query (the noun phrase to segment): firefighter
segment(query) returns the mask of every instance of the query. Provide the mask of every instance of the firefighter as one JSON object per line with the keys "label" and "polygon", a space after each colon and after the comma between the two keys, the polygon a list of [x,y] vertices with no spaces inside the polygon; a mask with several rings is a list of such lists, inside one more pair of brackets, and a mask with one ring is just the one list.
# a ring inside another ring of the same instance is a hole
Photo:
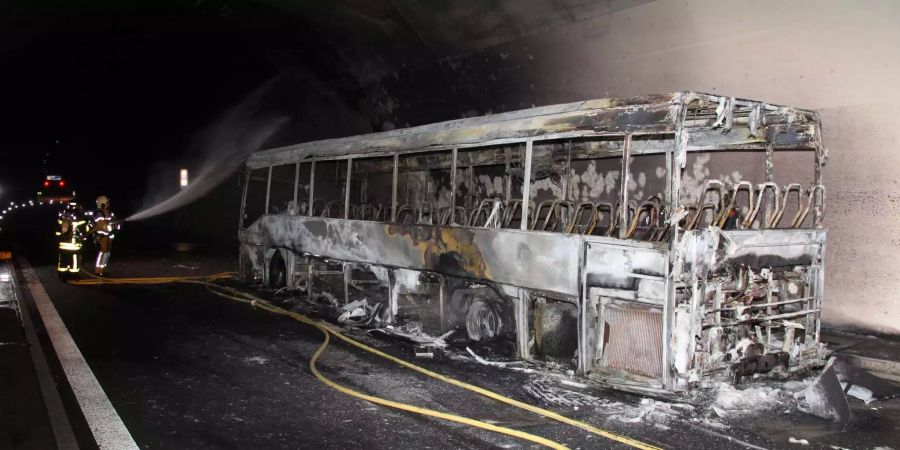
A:
{"label": "firefighter", "polygon": [[58,221],[59,229],[56,233],[58,237],[58,257],[57,274],[63,279],[80,270],[82,258],[82,248],[89,230],[89,223],[85,217],[83,208],[72,201],[59,215]]}
{"label": "firefighter", "polygon": [[121,226],[110,209],[110,201],[106,196],[100,195],[96,200],[97,209],[91,213],[91,218],[93,222],[94,236],[95,242],[98,247],[98,251],[95,264],[95,275],[102,276],[109,262],[112,241],[115,237],[115,233]]}

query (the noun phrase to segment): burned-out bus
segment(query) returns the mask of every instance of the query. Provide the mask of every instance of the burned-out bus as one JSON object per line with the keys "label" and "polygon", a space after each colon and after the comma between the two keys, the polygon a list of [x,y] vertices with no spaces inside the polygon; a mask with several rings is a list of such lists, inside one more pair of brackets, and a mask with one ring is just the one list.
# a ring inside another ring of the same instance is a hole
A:
{"label": "burned-out bus", "polygon": [[601,99],[543,107],[259,151],[247,160],[239,234],[241,275],[249,281],[326,296],[336,309],[360,297],[378,307],[369,327],[413,324],[434,337],[455,329],[455,336],[479,343],[505,341],[518,359],[568,365],[577,373],[615,386],[674,392],[760,374],[780,376],[823,363],[819,341],[826,233],[822,226],[825,195],[822,170],[826,154],[817,112],[721,95],[683,92],[621,99]]}

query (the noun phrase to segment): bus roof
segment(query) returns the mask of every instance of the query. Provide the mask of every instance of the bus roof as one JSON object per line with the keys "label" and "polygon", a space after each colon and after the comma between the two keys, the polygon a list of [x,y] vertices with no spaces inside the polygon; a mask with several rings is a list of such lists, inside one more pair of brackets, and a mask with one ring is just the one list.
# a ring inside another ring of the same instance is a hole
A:
{"label": "bus roof", "polygon": [[[539,107],[483,116],[466,118],[382,132],[302,143],[258,151],[251,155],[247,163],[250,168],[294,162],[310,158],[333,159],[347,157],[370,157],[390,155],[396,153],[407,153],[509,144],[529,140],[565,139],[632,134],[663,134],[675,132],[679,106],[699,98],[714,103],[725,97],[690,92],[665,93],[618,99],[599,99]],[[812,120],[815,112],[743,99],[735,99],[737,104],[745,106],[762,105],[770,115],[772,111]]]}

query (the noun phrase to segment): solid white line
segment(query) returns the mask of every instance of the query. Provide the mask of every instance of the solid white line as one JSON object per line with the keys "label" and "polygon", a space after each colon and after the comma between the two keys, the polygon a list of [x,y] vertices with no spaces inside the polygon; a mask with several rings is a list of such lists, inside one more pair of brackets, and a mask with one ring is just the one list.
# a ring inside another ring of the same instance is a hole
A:
{"label": "solid white line", "polygon": [[[19,308],[21,321],[25,334],[35,371],[38,378],[41,394],[46,408],[57,447],[61,449],[73,449],[78,448],[78,444],[49,367],[42,345],[36,334],[27,303],[23,298],[14,274],[10,273],[10,283]],[[5,266],[8,273],[14,270],[13,265],[10,263]]]}
{"label": "solid white line", "polygon": [[139,449],[137,445],[109,400],[71,336],[33,269],[22,258],[22,274],[59,360],[96,443],[102,449]]}

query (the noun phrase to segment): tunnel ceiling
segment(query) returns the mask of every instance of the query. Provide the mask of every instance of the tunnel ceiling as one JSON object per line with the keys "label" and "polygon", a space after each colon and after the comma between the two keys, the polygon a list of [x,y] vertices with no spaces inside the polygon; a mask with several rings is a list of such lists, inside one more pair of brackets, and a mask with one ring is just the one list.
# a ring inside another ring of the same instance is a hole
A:
{"label": "tunnel ceiling", "polygon": [[475,0],[422,2],[409,0],[382,2],[355,0],[335,2],[295,2],[284,0],[262,0],[276,9],[290,12],[304,18],[323,36],[341,59],[364,82],[373,81],[410,67],[434,64],[440,61],[469,55],[523,36],[630,7],[651,0],[546,0],[528,1],[506,0],[481,1]]}
{"label": "tunnel ceiling", "polygon": [[[316,78],[328,86],[347,104],[370,122],[372,129],[358,129],[356,133],[384,130],[470,116],[523,108],[532,105],[534,98],[523,96],[532,88],[525,75],[534,75],[535,67],[526,63],[533,58],[526,47],[512,52],[497,48],[514,43],[519,38],[645,3],[650,0],[607,0],[601,1],[563,0],[516,1],[512,0],[484,1],[473,0],[420,2],[405,0],[378,2],[353,0],[337,2],[292,2],[285,0],[262,0],[268,6],[297,18],[309,27],[303,32],[314,36],[307,44],[315,49],[293,47],[277,52],[279,63],[291,68],[308,67]],[[276,145],[295,143],[304,138],[289,133],[276,138]],[[306,66],[310,53],[321,55],[310,66]],[[562,97],[559,101],[574,100]],[[545,67],[541,71],[553,71]]]}
{"label": "tunnel ceiling", "polygon": [[[280,75],[278,87],[267,99],[266,109],[293,119],[271,142],[271,146],[389,129],[522,108],[546,101],[527,96],[530,77],[554,69],[528,63],[529,49],[505,49],[521,38],[641,4],[649,0],[426,1],[369,1],[299,2],[284,0],[239,0],[183,2],[138,0],[131,2],[22,2],[7,4],[0,15],[0,52],[8,68],[0,74],[0,87],[7,105],[0,118],[11,132],[3,136],[1,152],[16,170],[0,170],[0,178],[34,179],[43,154],[50,151],[62,166],[81,165],[86,154],[107,158],[114,167],[135,163],[139,168],[121,175],[123,184],[135,191],[143,189],[142,172],[156,161],[183,153],[190,145],[190,136],[266,81]],[[97,177],[102,170],[88,164],[78,183]],[[576,99],[555,95],[553,103]],[[130,152],[121,152],[126,142]]]}

